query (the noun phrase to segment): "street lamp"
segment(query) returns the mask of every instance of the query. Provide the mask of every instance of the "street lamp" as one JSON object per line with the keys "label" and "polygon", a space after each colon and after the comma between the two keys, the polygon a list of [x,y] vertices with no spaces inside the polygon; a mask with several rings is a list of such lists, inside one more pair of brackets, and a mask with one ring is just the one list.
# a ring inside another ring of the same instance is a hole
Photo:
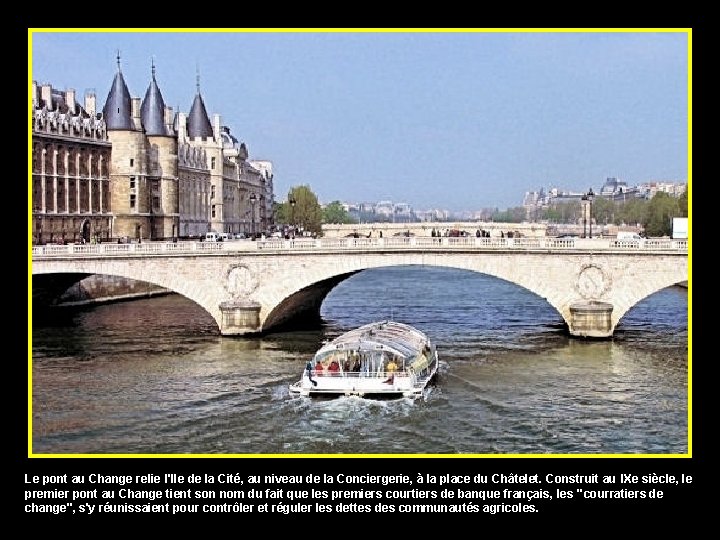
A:
{"label": "street lamp", "polygon": [[249,198],[251,205],[251,233],[253,240],[255,237],[255,228],[254,224],[255,220],[255,210],[254,210],[257,199],[256,194],[252,193]]}
{"label": "street lamp", "polygon": [[591,187],[588,193],[582,195],[581,200],[581,207],[583,219],[583,238],[585,238],[587,232],[588,222],[589,220],[589,237],[592,238],[592,202],[594,195]]}
{"label": "street lamp", "polygon": [[297,202],[295,198],[291,196],[288,201],[290,205],[291,209],[290,220],[290,225],[294,226],[294,210],[296,203]]}
{"label": "street lamp", "polygon": [[591,186],[588,193],[587,192],[588,208],[589,233],[589,237],[592,238],[592,204],[594,197],[594,193]]}

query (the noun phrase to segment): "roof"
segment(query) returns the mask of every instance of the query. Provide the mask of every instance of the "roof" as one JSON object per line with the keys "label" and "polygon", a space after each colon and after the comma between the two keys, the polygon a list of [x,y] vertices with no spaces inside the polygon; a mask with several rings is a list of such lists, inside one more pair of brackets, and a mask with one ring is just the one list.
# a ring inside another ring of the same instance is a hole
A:
{"label": "roof", "polygon": [[382,321],[368,324],[345,333],[326,344],[317,351],[316,356],[322,356],[329,352],[339,350],[357,350],[361,351],[384,350],[409,359],[419,354],[429,342],[427,336],[412,326],[394,321]]}
{"label": "roof", "polygon": [[153,65],[152,72],[152,80],[147,90],[141,106],[141,118],[143,126],[147,135],[161,135],[165,136],[172,135],[165,123],[165,104],[160,90],[157,84],[155,76],[155,68]]}
{"label": "roof", "polygon": [[187,121],[188,136],[192,139],[199,137],[206,139],[212,139],[213,135],[213,130],[202,98],[198,90],[198,92],[194,99]]}
{"label": "roof", "polygon": [[103,114],[106,124],[108,130],[133,130],[134,126],[131,116],[132,108],[130,94],[118,65],[118,71],[115,76],[104,107]]}

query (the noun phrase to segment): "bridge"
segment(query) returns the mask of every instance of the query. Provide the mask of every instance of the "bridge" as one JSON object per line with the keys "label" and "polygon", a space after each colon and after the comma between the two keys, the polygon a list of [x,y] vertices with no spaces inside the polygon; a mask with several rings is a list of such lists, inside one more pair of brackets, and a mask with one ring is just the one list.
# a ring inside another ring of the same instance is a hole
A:
{"label": "bridge", "polygon": [[572,336],[605,338],[610,337],[621,318],[633,305],[654,292],[689,279],[688,241],[665,239],[624,240],[589,238],[391,237],[387,238],[334,238],[250,241],[59,245],[33,246],[31,263],[33,282],[40,286],[42,276],[54,276],[67,286],[91,274],[115,275],[156,284],[187,297],[205,309],[215,319],[222,335],[243,335],[265,333],[294,319],[320,318],[320,307],[325,296],[340,282],[365,269],[403,265],[438,266],[469,270],[497,277],[519,285],[542,297],[559,312]]}

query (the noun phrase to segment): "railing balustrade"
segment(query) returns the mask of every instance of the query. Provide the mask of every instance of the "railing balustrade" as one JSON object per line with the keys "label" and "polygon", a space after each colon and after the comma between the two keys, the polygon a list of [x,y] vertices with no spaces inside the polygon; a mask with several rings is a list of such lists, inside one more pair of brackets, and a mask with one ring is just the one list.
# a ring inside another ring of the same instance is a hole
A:
{"label": "railing balustrade", "polygon": [[32,247],[32,258],[45,258],[74,256],[78,257],[187,254],[211,254],[235,252],[342,251],[413,251],[422,250],[433,251],[453,250],[490,251],[499,250],[522,251],[535,250],[563,252],[570,250],[592,251],[688,252],[688,239],[638,239],[625,240],[594,238],[534,238],[530,237],[512,238],[465,237],[401,237],[382,238],[306,238],[288,239],[272,238],[254,241],[246,240],[219,242],[206,242],[184,241],[177,242],[107,243],[55,245],[51,244]]}

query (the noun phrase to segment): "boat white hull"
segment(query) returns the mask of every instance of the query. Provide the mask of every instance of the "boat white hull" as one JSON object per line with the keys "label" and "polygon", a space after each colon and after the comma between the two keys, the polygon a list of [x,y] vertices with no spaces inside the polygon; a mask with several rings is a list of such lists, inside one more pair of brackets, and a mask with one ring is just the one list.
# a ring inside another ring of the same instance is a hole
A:
{"label": "boat white hull", "polygon": [[306,371],[303,375],[302,379],[289,387],[290,392],[296,394],[304,396],[321,395],[391,396],[418,397],[435,376],[437,368],[437,360],[435,360],[425,374],[421,376],[408,372],[391,374],[385,373],[370,374],[358,373],[348,373],[313,375],[311,379]]}

